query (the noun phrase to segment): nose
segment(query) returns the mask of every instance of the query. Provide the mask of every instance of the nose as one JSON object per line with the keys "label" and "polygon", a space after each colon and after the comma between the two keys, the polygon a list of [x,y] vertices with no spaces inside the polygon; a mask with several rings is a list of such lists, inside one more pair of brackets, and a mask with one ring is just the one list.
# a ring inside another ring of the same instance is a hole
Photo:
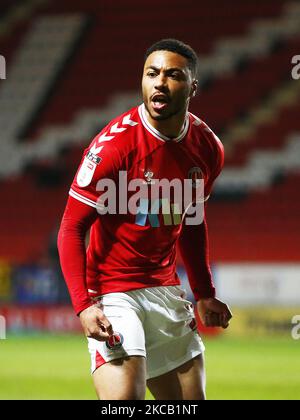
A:
{"label": "nose", "polygon": [[167,88],[167,79],[163,73],[162,73],[156,78],[155,83],[155,88],[159,90],[162,90]]}

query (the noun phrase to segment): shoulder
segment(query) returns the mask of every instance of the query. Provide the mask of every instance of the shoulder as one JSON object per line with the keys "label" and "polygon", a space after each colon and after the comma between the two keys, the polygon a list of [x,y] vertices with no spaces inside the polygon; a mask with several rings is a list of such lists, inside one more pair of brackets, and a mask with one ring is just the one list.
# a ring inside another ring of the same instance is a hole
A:
{"label": "shoulder", "polygon": [[190,113],[190,121],[192,128],[192,136],[196,137],[196,141],[208,152],[213,155],[213,159],[223,165],[224,159],[224,147],[221,141],[217,135],[213,131],[203,120],[191,113]]}
{"label": "shoulder", "polygon": [[140,124],[140,120],[138,111],[138,107],[134,107],[110,121],[93,139],[88,149],[94,155],[99,155],[113,152],[122,155],[126,154],[128,148],[133,147],[136,136],[137,129]]}

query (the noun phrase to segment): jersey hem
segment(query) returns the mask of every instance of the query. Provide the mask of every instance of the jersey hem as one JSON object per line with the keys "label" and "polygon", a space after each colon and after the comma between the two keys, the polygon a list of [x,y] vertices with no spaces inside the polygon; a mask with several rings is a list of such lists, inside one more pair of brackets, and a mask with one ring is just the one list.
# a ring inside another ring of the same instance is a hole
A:
{"label": "jersey hem", "polygon": [[103,288],[101,292],[98,288],[97,292],[95,286],[94,289],[92,293],[89,292],[89,295],[92,300],[93,301],[97,300],[100,297],[108,294],[115,293],[124,293],[142,289],[148,289],[158,287],[177,286],[181,285],[181,283],[177,281],[171,281],[173,282],[162,284],[155,284],[151,285],[147,284],[143,284],[130,288],[128,288],[118,287],[113,290],[107,285],[107,287]]}

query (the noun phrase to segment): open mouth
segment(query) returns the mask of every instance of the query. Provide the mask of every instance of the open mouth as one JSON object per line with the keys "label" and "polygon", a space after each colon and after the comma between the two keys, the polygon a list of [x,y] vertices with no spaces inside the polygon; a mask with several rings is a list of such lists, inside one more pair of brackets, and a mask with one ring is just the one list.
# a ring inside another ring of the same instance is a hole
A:
{"label": "open mouth", "polygon": [[151,99],[152,105],[155,111],[160,111],[164,109],[168,106],[169,100],[167,96],[162,94],[154,94]]}

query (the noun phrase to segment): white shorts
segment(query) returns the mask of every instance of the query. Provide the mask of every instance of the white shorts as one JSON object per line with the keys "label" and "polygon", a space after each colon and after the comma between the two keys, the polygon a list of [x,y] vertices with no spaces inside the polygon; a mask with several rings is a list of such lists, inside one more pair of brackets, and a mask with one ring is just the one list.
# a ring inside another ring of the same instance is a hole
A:
{"label": "white shorts", "polygon": [[147,370],[147,379],[159,376],[180,366],[203,352],[205,348],[197,330],[192,303],[185,299],[186,293],[178,286],[164,286],[140,289],[122,293],[112,293],[96,298],[99,306],[111,323],[115,334],[108,342],[101,342],[88,337],[88,343],[92,364],[91,369],[92,373],[103,364],[113,360],[130,356],[142,356],[146,358]]}

